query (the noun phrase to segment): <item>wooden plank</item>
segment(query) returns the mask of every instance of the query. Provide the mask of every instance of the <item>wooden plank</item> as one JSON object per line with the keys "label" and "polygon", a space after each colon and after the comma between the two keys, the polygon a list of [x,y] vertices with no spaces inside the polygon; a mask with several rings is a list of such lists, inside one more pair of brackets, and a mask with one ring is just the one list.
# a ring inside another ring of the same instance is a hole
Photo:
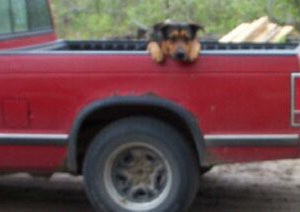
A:
{"label": "wooden plank", "polygon": [[219,39],[219,42],[225,43],[232,42],[232,39],[233,41],[235,37],[239,35],[242,31],[246,30],[247,26],[248,28],[250,24],[248,23],[242,23],[230,32],[222,37],[222,38]]}
{"label": "wooden plank", "polygon": [[268,42],[270,39],[271,38],[280,30],[280,26],[279,28],[278,25],[273,23],[269,23],[265,29],[259,34],[251,40],[251,42],[255,42],[259,43],[264,42]]}
{"label": "wooden plank", "polygon": [[280,42],[288,35],[294,31],[294,27],[292,26],[284,26],[271,40],[273,42]]}
{"label": "wooden plank", "polygon": [[243,42],[250,41],[266,28],[269,22],[268,17],[264,16],[266,17],[261,17],[260,19],[256,20],[250,24],[250,26],[243,32],[238,36],[234,38],[233,42]]}
{"label": "wooden plank", "polygon": [[268,17],[264,16],[250,23],[243,23],[238,26],[228,33],[221,38],[220,37],[219,42],[225,43],[230,42],[234,43],[247,42],[279,42],[283,40],[286,36],[294,31],[294,27],[290,26],[286,26],[282,27],[274,23],[270,23]]}

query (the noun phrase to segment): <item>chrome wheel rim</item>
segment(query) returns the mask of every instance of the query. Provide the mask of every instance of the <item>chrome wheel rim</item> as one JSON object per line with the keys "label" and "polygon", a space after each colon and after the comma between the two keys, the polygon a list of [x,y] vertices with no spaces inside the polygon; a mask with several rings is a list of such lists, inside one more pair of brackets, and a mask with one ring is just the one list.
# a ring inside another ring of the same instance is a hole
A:
{"label": "chrome wheel rim", "polygon": [[170,166],[164,155],[157,149],[147,144],[135,143],[125,144],[117,148],[110,156],[105,164],[104,181],[106,189],[111,198],[122,208],[134,211],[146,211],[154,209],[164,202],[170,192],[172,180],[172,175]]}

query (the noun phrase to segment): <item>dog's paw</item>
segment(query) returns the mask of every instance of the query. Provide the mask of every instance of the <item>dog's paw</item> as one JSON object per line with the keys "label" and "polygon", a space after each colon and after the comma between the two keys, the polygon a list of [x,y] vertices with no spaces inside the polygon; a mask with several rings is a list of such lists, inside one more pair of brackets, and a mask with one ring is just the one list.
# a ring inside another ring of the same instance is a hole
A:
{"label": "dog's paw", "polygon": [[157,53],[152,54],[152,58],[155,62],[160,63],[164,62],[164,56],[161,52],[157,52]]}
{"label": "dog's paw", "polygon": [[164,59],[164,55],[159,45],[155,42],[150,42],[147,47],[147,49],[149,52],[153,60],[158,63],[162,63],[163,62],[165,58]]}
{"label": "dog's paw", "polygon": [[198,59],[200,53],[201,47],[200,43],[198,42],[194,42],[192,46],[193,46],[189,54],[188,59],[189,62],[193,62]]}
{"label": "dog's paw", "polygon": [[190,56],[188,59],[188,62],[193,62],[198,59],[199,53],[191,55]]}

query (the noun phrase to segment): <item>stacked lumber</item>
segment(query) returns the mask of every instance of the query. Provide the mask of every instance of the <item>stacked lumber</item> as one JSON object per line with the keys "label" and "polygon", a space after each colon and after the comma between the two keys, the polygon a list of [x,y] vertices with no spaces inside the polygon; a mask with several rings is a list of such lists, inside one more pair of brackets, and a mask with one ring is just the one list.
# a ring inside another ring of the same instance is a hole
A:
{"label": "stacked lumber", "polygon": [[231,43],[252,42],[258,43],[267,42],[280,42],[284,40],[287,36],[295,31],[294,27],[292,26],[281,26],[270,22],[269,18],[265,16],[258,19],[250,23],[243,23],[238,26],[230,32],[222,37],[219,41],[224,43],[233,42]]}

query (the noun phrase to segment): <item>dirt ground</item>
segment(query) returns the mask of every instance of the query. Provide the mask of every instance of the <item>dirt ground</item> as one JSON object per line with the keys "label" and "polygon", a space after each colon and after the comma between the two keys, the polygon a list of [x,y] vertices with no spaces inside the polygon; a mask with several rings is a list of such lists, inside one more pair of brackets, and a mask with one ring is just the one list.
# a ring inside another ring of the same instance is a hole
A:
{"label": "dirt ground", "polygon": [[[201,179],[202,186],[190,212],[209,211],[215,212],[226,211],[230,212],[239,211],[259,212],[278,211],[285,211],[296,212],[300,211],[300,160],[288,160],[284,161],[226,165],[214,167],[210,172],[204,175]],[[66,212],[70,211],[75,212],[91,212],[93,211],[83,191],[81,177],[73,177],[66,174],[57,173],[48,180],[40,178],[34,178],[26,174],[20,174],[0,176],[0,211],[11,212]]]}

